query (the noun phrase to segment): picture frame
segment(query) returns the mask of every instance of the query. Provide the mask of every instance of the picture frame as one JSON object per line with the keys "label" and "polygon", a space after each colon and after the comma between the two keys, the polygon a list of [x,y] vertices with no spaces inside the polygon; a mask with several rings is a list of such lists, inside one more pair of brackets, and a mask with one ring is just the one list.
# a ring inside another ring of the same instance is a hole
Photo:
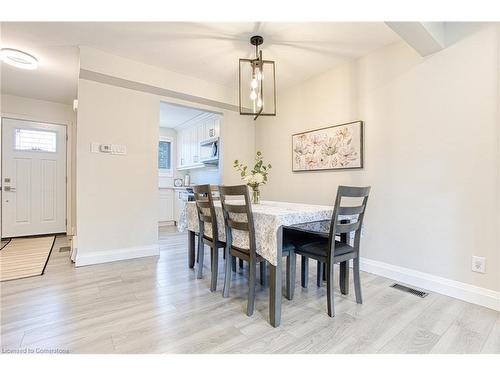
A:
{"label": "picture frame", "polygon": [[364,122],[360,120],[296,133],[292,135],[292,171],[297,172],[335,170],[358,169],[362,169],[364,165]]}

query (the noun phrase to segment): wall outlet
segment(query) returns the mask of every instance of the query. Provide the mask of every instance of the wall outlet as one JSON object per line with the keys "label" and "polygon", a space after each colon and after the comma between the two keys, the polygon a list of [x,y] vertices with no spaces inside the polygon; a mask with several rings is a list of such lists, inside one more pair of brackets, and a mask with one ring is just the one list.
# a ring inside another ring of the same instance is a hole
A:
{"label": "wall outlet", "polygon": [[485,273],[486,259],[485,257],[473,256],[472,257],[472,271],[475,272],[481,273]]}

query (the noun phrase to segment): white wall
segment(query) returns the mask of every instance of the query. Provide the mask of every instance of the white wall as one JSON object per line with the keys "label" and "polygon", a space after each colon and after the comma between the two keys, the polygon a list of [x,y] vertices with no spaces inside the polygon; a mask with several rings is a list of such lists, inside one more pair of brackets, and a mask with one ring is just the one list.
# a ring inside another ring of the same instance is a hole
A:
{"label": "white wall", "polygon": [[108,75],[115,77],[174,91],[210,100],[213,100],[234,105],[237,104],[237,91],[231,88],[217,84],[163,69],[114,55],[92,48],[85,46],[80,46],[80,67],[85,70]]}
{"label": "white wall", "polygon": [[75,121],[75,113],[70,105],[34,99],[4,94],[2,92],[1,99],[2,113],[14,114],[36,118],[43,122],[65,123],[69,123],[73,124]]}
{"label": "white wall", "polygon": [[254,161],[255,153],[255,134],[256,124],[253,120],[253,116],[241,116],[238,112],[228,111],[224,111],[223,123],[221,130],[222,141],[221,148],[222,183],[226,185],[238,184],[242,183],[240,175],[233,167],[234,160],[237,159],[244,163],[249,165]]}
{"label": "white wall", "polygon": [[76,204],[75,197],[76,185],[74,176],[76,167],[75,158],[76,134],[75,130],[76,124],[76,115],[71,106],[64,104],[4,94],[2,92],[0,104],[0,113],[4,116],[50,123],[62,124],[67,126],[67,133],[71,141],[67,146],[68,163],[67,164],[67,174],[69,183],[67,193],[67,208],[68,232],[70,233],[76,217]]}
{"label": "white wall", "polygon": [[[159,137],[159,100],[153,95],[80,79],[78,87],[79,108],[78,114],[77,167],[77,225],[78,245],[76,265],[82,265],[120,259],[157,254],[158,190],[157,145]],[[123,144],[127,146],[127,154],[122,156],[89,152],[91,142]]]}
{"label": "white wall", "polygon": [[[365,258],[494,291],[500,291],[500,270],[498,230],[499,172],[499,94],[498,31],[496,27],[488,27],[427,58],[422,58],[403,42],[388,46],[279,94],[278,117],[258,119],[255,146],[263,152],[265,160],[273,164],[269,184],[263,188],[263,198],[332,205],[338,184],[372,185],[366,220],[366,232],[362,242],[362,254]],[[298,132],[355,120],[365,120],[365,169],[355,171],[291,172],[291,135]],[[487,274],[480,274],[471,272],[471,255],[487,257]]]}

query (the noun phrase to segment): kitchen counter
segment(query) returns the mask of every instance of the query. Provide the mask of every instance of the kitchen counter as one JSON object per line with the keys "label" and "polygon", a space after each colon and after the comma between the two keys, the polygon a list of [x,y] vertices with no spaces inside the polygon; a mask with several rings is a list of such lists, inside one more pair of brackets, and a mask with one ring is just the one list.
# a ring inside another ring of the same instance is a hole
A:
{"label": "kitchen counter", "polygon": [[159,189],[166,189],[181,190],[185,190],[190,187],[193,187],[191,186],[187,186],[189,187],[183,186],[179,187],[171,186],[167,186],[163,187],[159,187]]}

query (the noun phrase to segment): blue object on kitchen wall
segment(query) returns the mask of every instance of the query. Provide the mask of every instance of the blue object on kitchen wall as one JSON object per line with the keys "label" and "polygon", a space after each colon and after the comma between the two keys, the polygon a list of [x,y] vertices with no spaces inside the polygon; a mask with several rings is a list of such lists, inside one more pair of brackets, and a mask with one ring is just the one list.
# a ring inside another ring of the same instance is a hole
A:
{"label": "blue object on kitchen wall", "polygon": [[171,167],[171,158],[170,160],[171,152],[171,142],[169,141],[159,141],[158,163],[158,168],[161,169],[170,169]]}

